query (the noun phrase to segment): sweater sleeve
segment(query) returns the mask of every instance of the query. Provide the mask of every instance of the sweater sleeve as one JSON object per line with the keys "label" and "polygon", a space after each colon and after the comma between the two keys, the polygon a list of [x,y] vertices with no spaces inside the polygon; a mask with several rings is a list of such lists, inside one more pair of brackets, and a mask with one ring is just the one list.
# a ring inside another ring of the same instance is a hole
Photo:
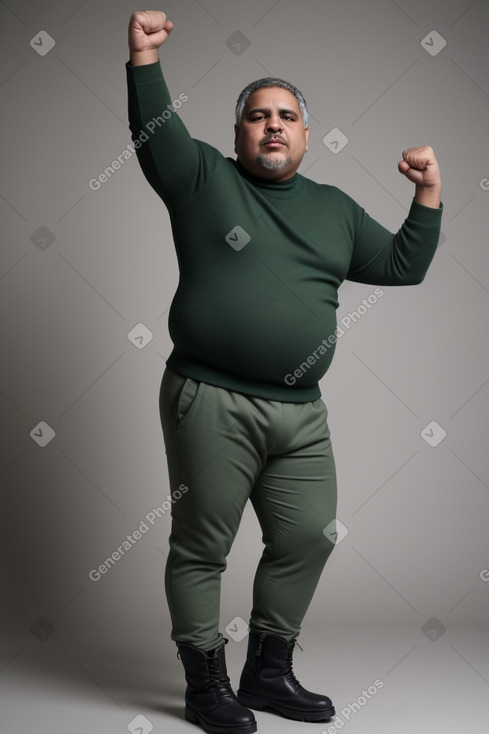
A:
{"label": "sweater sleeve", "polygon": [[415,285],[422,282],[433,258],[439,241],[441,218],[443,210],[443,203],[438,209],[427,207],[413,200],[408,215],[398,232],[393,234],[369,216],[360,206],[357,210],[357,220],[354,245],[349,269],[346,279],[371,285]]}
{"label": "sweater sleeve", "polygon": [[146,179],[167,206],[178,208],[185,205],[206,181],[212,171],[217,153],[211,146],[200,144],[191,137],[176,110],[189,99],[183,92],[172,101],[162,71],[160,61],[151,64],[134,66],[127,62],[126,67],[128,98],[128,111],[129,127],[139,163]]}

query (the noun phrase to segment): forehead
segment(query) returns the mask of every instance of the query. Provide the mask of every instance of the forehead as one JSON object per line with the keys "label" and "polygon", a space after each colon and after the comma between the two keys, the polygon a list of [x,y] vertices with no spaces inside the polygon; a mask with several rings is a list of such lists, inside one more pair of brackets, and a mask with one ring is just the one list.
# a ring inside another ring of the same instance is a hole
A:
{"label": "forehead", "polygon": [[300,108],[297,100],[294,94],[283,88],[279,87],[263,87],[253,92],[248,99],[245,108],[247,110],[260,107],[272,107],[276,106],[296,110],[300,115]]}

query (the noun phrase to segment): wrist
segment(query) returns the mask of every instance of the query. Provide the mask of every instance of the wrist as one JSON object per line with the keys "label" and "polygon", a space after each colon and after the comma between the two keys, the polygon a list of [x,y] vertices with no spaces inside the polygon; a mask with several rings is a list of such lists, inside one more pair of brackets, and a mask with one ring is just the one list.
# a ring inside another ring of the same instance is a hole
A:
{"label": "wrist", "polygon": [[415,190],[414,200],[422,205],[434,208],[439,208],[441,201],[441,184],[433,184],[435,185],[428,186],[416,185]]}
{"label": "wrist", "polygon": [[158,51],[157,49],[148,49],[140,51],[130,50],[130,62],[132,66],[143,65],[154,63],[159,60]]}

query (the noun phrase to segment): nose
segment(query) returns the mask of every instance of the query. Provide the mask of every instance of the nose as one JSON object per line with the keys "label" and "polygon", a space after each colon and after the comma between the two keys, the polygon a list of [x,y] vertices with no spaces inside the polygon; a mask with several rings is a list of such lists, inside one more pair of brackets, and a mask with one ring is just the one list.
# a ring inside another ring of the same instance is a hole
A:
{"label": "nose", "polygon": [[282,130],[282,121],[280,117],[278,116],[271,116],[268,121],[267,128],[267,132],[278,132]]}

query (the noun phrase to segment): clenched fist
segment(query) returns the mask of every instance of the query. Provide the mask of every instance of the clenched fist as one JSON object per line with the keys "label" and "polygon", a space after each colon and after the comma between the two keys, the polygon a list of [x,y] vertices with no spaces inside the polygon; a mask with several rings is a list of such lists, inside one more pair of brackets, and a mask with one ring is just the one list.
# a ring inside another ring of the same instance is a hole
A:
{"label": "clenched fist", "polygon": [[439,167],[432,148],[428,146],[410,148],[403,151],[403,160],[398,163],[398,170],[416,185],[416,191],[415,200],[428,206],[438,207],[440,202],[441,180]]}
{"label": "clenched fist", "polygon": [[158,60],[157,50],[168,38],[174,26],[172,22],[168,20],[165,14],[161,11],[135,11],[130,18],[128,33],[128,39],[131,61],[133,65],[152,63]]}

